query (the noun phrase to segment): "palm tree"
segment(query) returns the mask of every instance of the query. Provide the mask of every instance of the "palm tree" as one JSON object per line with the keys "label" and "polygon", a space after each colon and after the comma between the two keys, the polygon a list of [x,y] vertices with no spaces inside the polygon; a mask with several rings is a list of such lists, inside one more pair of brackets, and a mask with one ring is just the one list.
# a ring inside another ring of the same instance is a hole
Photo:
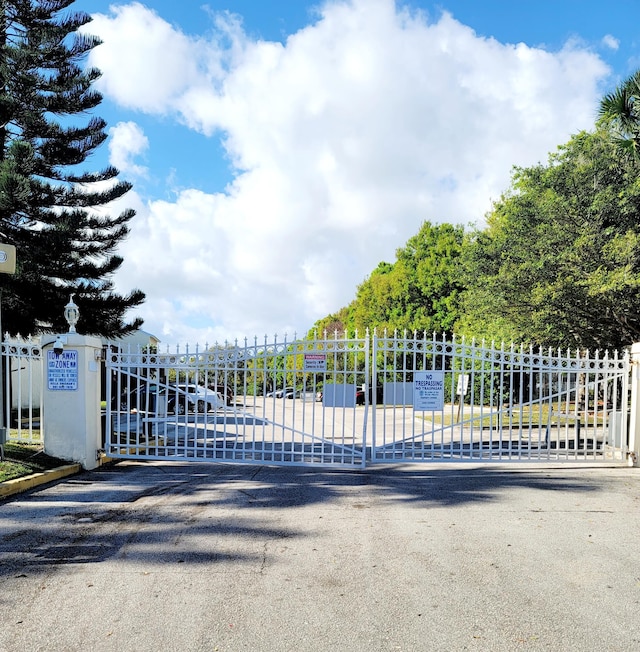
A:
{"label": "palm tree", "polygon": [[599,115],[609,127],[614,141],[626,155],[640,162],[640,69],[616,88],[614,92],[606,94],[600,103]]}

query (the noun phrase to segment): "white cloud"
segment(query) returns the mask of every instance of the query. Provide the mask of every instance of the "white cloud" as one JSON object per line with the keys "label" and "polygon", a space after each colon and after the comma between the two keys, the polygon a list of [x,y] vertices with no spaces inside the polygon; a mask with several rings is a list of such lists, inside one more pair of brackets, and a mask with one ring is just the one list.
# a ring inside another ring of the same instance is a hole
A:
{"label": "white cloud", "polygon": [[600,83],[609,71],[600,58],[572,43],[555,53],[480,37],[445,13],[437,22],[397,9],[391,0],[334,1],[324,6],[318,21],[288,38],[285,44],[251,40],[232,17],[221,15],[208,39],[187,37],[139,3],[113,8],[111,16],[98,16],[89,28],[104,40],[90,60],[102,70],[101,92],[121,106],[176,120],[207,136],[221,132],[236,173],[233,183],[219,195],[206,194],[195,189],[182,191],[173,203],[151,199],[142,204],[123,252],[126,261],[118,280],[124,290],[137,285],[148,293],[142,313],[149,328],[166,341],[209,339],[307,329],[317,319],[351,301],[357,285],[382,260],[389,260],[425,220],[464,223],[479,220],[508,185],[511,166],[537,163],[579,129],[593,126]]}
{"label": "white cloud", "polygon": [[195,44],[153,12],[138,2],[124,6],[111,5],[112,17],[96,13],[86,31],[100,36],[104,41],[104,45],[95,49],[91,54],[91,64],[97,66],[104,74],[100,82],[100,88],[121,106],[162,113],[168,109],[172,99],[182,94],[198,76],[196,64],[189,56]]}
{"label": "white cloud", "polygon": [[614,51],[616,51],[619,49],[620,41],[612,35],[608,34],[603,37],[602,42],[603,46]]}
{"label": "white cloud", "polygon": [[134,122],[129,121],[117,123],[114,127],[109,130],[109,145],[110,159],[111,163],[123,173],[138,176],[145,176],[147,172],[147,168],[134,163],[133,158],[144,153],[149,148],[149,142],[142,129]]}

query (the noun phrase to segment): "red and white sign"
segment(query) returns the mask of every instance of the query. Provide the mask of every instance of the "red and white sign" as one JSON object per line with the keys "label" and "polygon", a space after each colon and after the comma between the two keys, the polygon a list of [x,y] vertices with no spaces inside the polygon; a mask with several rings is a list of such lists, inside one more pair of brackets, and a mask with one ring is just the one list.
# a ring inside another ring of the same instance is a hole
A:
{"label": "red and white sign", "polygon": [[309,372],[322,372],[326,371],[326,354],[318,354],[304,353],[304,371]]}

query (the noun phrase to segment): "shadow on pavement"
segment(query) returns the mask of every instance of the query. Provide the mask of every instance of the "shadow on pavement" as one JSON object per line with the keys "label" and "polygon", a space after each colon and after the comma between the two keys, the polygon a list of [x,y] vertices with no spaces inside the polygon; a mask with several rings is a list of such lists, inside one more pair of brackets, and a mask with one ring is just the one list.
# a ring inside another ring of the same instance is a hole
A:
{"label": "shadow on pavement", "polygon": [[507,492],[517,491],[586,493],[600,490],[600,483],[591,476],[581,478],[581,470],[527,470],[499,467],[378,466],[364,470],[333,470],[298,467],[279,467],[178,463],[142,463],[128,462],[91,472],[6,500],[0,506],[0,576],[22,576],[48,572],[54,567],[67,564],[90,564],[113,559],[122,564],[132,560],[154,566],[161,564],[259,564],[264,554],[264,542],[305,537],[305,519],[287,519],[297,526],[279,527],[278,510],[299,509],[350,501],[351,506],[410,503],[426,510],[466,505],[481,505],[506,499]]}

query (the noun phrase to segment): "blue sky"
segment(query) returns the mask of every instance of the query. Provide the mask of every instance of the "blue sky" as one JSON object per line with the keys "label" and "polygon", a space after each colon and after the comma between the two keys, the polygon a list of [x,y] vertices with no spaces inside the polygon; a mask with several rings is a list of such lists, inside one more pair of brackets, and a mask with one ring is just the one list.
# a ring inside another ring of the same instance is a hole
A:
{"label": "blue sky", "polygon": [[423,222],[481,223],[492,202],[508,187],[511,166],[536,163],[580,129],[593,127],[599,97],[640,66],[640,2],[621,0],[609,4],[587,0],[496,1],[454,0],[395,3],[391,0],[335,0],[330,3],[236,1],[213,3],[161,0],[134,3],[80,0],[72,7],[95,15],[89,30],[103,38],[89,60],[104,72],[99,87],[105,98],[97,113],[109,121],[110,139],[93,158],[96,166],[110,159],[135,186],[122,206],[137,209],[130,236],[121,249],[125,262],[115,281],[121,292],[139,286],[149,297],[140,312],[150,330],[166,343],[204,343],[268,333],[303,333],[319,318],[350,302],[363,278],[382,260],[389,260]]}

